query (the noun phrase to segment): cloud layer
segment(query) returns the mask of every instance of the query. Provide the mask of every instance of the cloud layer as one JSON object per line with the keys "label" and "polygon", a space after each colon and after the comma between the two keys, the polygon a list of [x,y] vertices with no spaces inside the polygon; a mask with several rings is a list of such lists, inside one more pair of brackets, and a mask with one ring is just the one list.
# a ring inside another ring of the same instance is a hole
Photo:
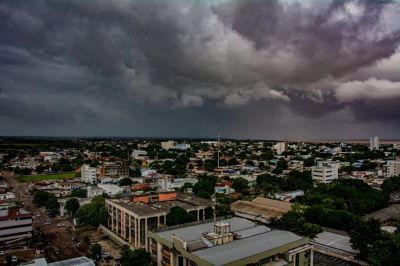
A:
{"label": "cloud layer", "polygon": [[[60,134],[65,126],[71,131],[64,134],[117,135],[180,135],[196,133],[203,136],[230,129],[229,123],[245,123],[238,110],[249,115],[257,113],[264,117],[266,112],[286,119],[286,123],[298,123],[310,128],[326,119],[332,119],[343,128],[347,127],[351,116],[353,125],[381,122],[392,130],[392,123],[399,124],[396,100],[400,100],[400,50],[400,4],[395,1],[297,1],[293,0],[269,1],[253,0],[187,1],[101,0],[93,1],[63,0],[0,1],[0,92],[0,117],[12,124],[0,129],[5,134],[27,134],[30,129],[35,134]],[[238,136],[293,136],[284,126],[267,133],[253,125],[248,130],[252,133],[238,132]],[[180,122],[193,118],[200,119],[182,132],[179,128]],[[364,116],[373,108],[381,112],[372,116]],[[324,132],[312,131],[311,136],[324,137]],[[267,128],[277,123],[276,118],[265,123]],[[387,136],[396,136],[395,132],[388,131]],[[174,123],[178,128],[169,129]],[[151,126],[159,122],[159,127]]]}

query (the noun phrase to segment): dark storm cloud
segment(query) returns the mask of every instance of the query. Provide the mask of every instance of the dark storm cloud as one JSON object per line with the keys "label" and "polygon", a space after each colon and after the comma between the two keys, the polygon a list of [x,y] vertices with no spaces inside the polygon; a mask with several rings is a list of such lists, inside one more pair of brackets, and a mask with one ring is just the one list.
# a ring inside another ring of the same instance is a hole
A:
{"label": "dark storm cloud", "polygon": [[[214,122],[224,128],[231,128],[228,123],[244,123],[248,114],[284,112],[288,123],[304,118],[323,119],[325,115],[338,114],[343,110],[352,110],[356,120],[367,120],[365,116],[358,115],[363,108],[377,101],[382,104],[394,99],[400,99],[400,87],[395,78],[396,60],[400,38],[399,3],[386,1],[259,1],[255,0],[239,1],[164,1],[124,0],[118,1],[102,0],[92,1],[64,0],[20,1],[2,0],[0,6],[0,84],[3,89],[0,98],[4,106],[0,108],[2,115],[19,120],[55,120],[85,128],[90,132],[111,127],[116,120],[124,121],[121,130],[139,132],[141,122],[148,131],[155,128],[144,117],[164,127],[186,119],[192,115],[198,119],[186,132],[191,132],[201,124],[207,123],[211,125],[209,112],[224,114],[226,121]],[[391,109],[379,108],[376,117],[399,119]],[[48,114],[33,115],[42,107]],[[12,107],[15,103],[22,106],[21,110]],[[159,134],[172,133],[173,128]],[[383,60],[393,60],[384,65]]]}

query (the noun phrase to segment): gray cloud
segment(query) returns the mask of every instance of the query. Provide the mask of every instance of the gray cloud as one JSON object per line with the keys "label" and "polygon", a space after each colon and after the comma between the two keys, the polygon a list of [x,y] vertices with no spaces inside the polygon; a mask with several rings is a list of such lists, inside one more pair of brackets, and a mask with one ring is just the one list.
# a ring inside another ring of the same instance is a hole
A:
{"label": "gray cloud", "polygon": [[[184,112],[187,117],[193,116],[212,127],[209,114],[223,113],[226,118],[220,127],[231,128],[226,124],[239,122],[232,114],[240,116],[237,110],[242,110],[243,114],[269,112],[285,112],[288,123],[306,119],[314,122],[345,110],[354,114],[354,118],[363,121],[369,118],[358,114],[373,104],[384,104],[400,98],[397,75],[400,35],[400,8],[398,2],[382,1],[297,1],[293,0],[271,1],[248,0],[236,1],[158,1],[130,0],[117,1],[103,0],[86,2],[77,0],[63,1],[18,1],[2,0],[0,4],[0,51],[0,98],[3,105],[0,114],[9,119],[32,121],[55,121],[83,128],[83,134],[100,130],[113,133],[109,127],[120,119],[127,125],[114,127],[118,134],[125,130],[139,132],[141,122],[150,132],[153,127],[144,120],[143,116],[164,126],[184,118],[179,113]],[[379,109],[375,119],[400,120],[391,107]],[[199,124],[194,123],[186,132],[198,132]],[[49,116],[34,115],[36,109],[43,109]],[[165,134],[178,131],[166,128]],[[212,133],[202,125],[202,132]],[[10,108],[15,105],[22,105],[22,109]]]}

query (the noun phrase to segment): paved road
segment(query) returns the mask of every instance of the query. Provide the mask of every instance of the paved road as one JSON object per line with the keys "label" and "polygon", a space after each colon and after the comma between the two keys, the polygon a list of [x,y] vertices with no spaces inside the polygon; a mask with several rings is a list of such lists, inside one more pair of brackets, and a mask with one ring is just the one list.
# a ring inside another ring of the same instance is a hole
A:
{"label": "paved road", "polygon": [[[51,252],[46,252],[46,255],[52,260],[66,259],[75,257],[84,256],[85,254],[77,249],[76,244],[77,244],[72,238],[72,234],[70,230],[72,226],[71,221],[66,218],[50,218],[44,210],[35,206],[33,203],[33,195],[25,193],[29,187],[29,183],[19,183],[14,177],[7,173],[3,173],[5,179],[14,190],[17,198],[24,203],[24,208],[32,212],[35,217],[33,220],[33,227],[36,231],[42,228],[44,235],[51,241],[47,248]],[[56,225],[63,222],[64,226],[60,227]],[[59,251],[59,254],[55,254],[55,251]]]}

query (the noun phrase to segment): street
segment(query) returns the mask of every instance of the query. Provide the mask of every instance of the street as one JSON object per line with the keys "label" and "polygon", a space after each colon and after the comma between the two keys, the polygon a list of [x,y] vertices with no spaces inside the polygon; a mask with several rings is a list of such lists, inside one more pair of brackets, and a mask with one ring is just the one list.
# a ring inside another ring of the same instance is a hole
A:
{"label": "street", "polygon": [[[53,218],[49,217],[44,209],[36,207],[33,203],[33,196],[26,193],[29,187],[28,183],[18,183],[13,176],[8,173],[4,173],[4,178],[14,190],[17,198],[23,203],[24,208],[33,213],[33,227],[35,231],[41,230],[45,238],[50,241],[48,245],[44,247],[46,257],[48,257],[49,261],[54,261],[82,256],[87,254],[77,249],[77,242],[73,240],[73,236],[71,232],[72,224],[69,218],[61,217],[57,217]],[[59,227],[56,225],[61,223],[65,225]]]}

